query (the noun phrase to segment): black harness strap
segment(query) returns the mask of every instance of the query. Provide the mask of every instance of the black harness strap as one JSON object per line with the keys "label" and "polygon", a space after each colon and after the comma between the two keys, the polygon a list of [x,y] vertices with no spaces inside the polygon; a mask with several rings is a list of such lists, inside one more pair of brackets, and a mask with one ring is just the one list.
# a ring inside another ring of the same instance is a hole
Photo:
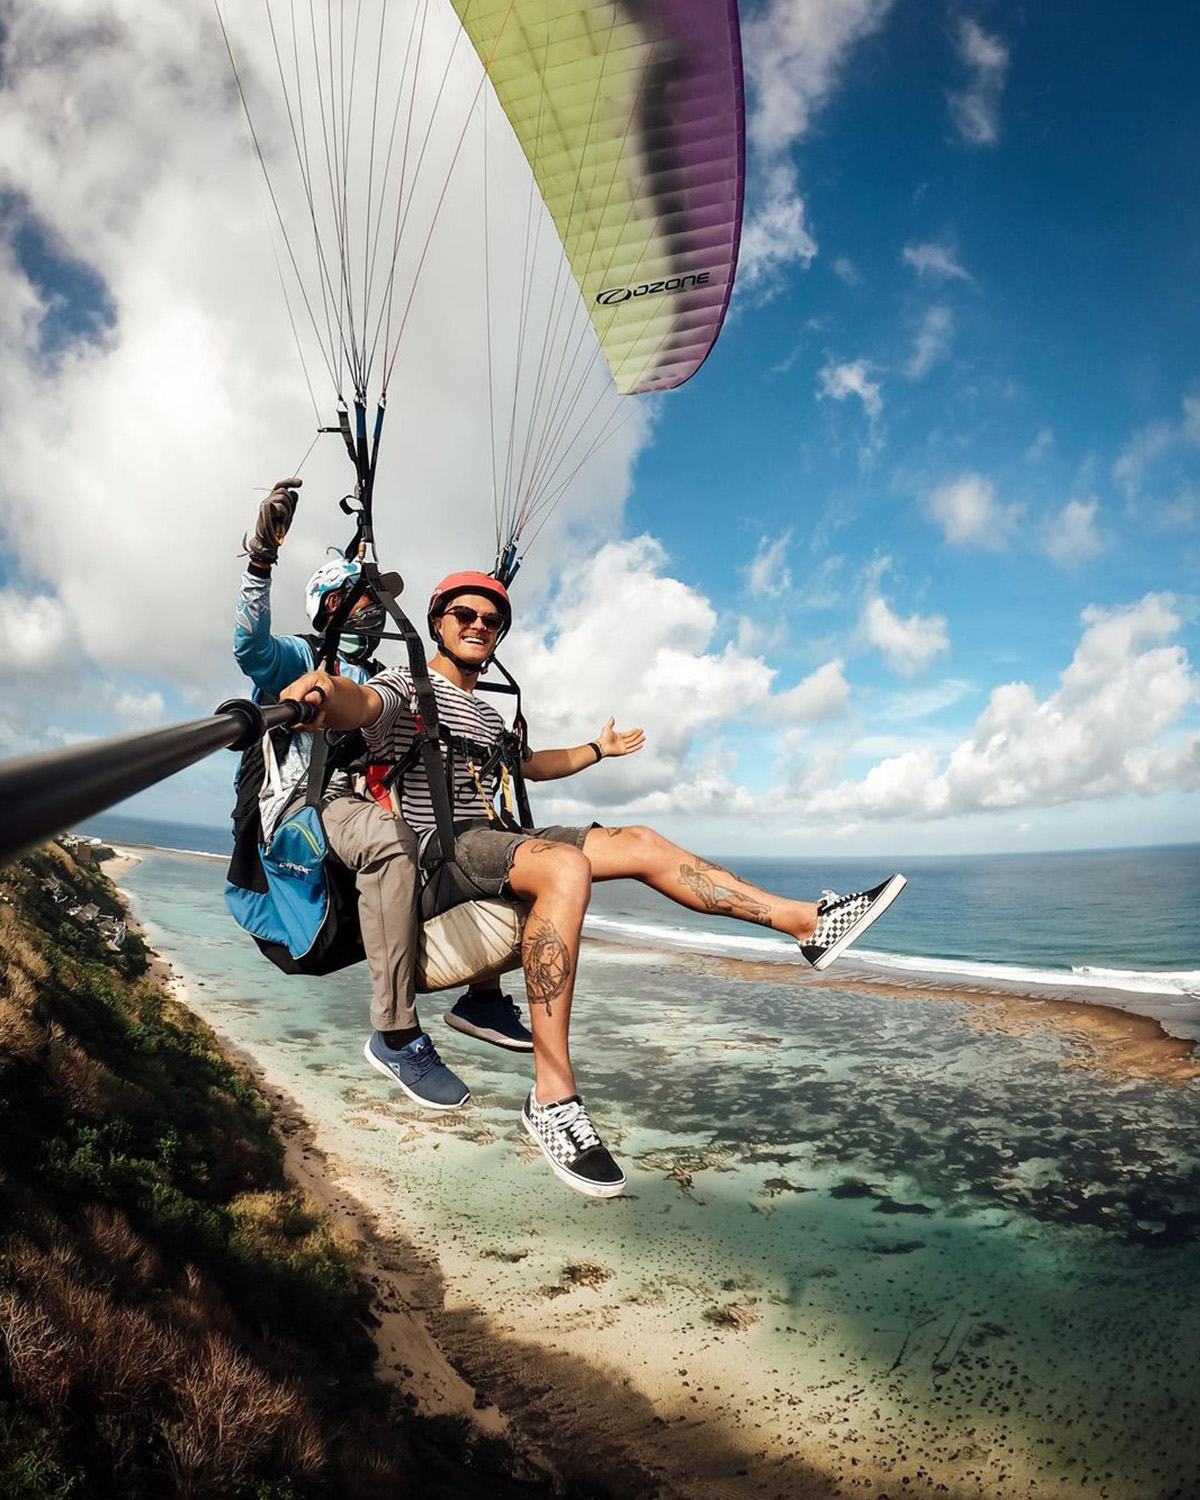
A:
{"label": "black harness strap", "polygon": [[455,843],[451,796],[444,779],[440,742],[440,724],[435,693],[429,676],[423,644],[416,630],[384,583],[376,565],[363,562],[363,581],[394,623],[406,648],[417,704],[415,748],[429,785],[442,857],[447,862],[453,861]]}
{"label": "black harness strap", "polygon": [[504,683],[477,683],[477,690],[510,695],[516,699],[513,728],[508,733],[510,752],[509,769],[513,782],[521,828],[534,827],[522,765],[531,755],[528,737],[528,728],[523,712],[520,686],[499,660],[494,655],[489,664],[497,670],[504,679]]}
{"label": "black harness strap", "polygon": [[[306,804],[319,809],[332,770],[348,769],[344,745],[347,741],[356,750],[362,739],[357,734],[340,737],[336,743],[330,741],[330,731],[324,730],[314,734],[306,785]],[[325,637],[304,636],[317,666],[324,660],[329,663],[331,651],[328,633]],[[372,676],[383,670],[382,663],[371,661],[364,665]],[[337,651],[335,638],[332,647],[332,665],[326,668],[337,675]]]}
{"label": "black harness strap", "polygon": [[[429,783],[441,849],[452,851],[446,858],[453,859],[454,839],[451,798],[442,778],[442,759],[439,748],[440,725],[435,693],[429,677],[423,644],[415,628],[398,604],[395,596],[376,563],[363,560],[359,577],[338,606],[324,633],[320,658],[330,670],[330,663],[336,663],[337,647],[343,627],[356,603],[365,594],[377,602],[396,626],[398,636],[405,646],[418,707],[416,749]],[[315,806],[323,795],[328,746],[326,735],[319,735],[315,746],[308,781],[308,802]]]}

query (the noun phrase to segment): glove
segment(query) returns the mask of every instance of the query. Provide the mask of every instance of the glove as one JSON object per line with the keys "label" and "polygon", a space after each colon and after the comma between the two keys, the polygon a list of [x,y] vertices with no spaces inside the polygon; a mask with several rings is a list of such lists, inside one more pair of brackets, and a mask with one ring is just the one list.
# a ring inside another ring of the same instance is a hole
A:
{"label": "glove", "polygon": [[260,504],[254,530],[244,538],[244,546],[251,562],[269,568],[277,561],[279,548],[289,530],[298,501],[297,489],[303,484],[300,478],[287,478],[277,482],[269,494]]}

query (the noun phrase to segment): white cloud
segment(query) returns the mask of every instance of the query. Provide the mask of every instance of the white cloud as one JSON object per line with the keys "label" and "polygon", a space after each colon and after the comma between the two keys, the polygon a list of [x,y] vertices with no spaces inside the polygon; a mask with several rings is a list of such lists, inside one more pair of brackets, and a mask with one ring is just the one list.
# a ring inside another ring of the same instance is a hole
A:
{"label": "white cloud", "polygon": [[1050,559],[1064,569],[1072,569],[1103,551],[1106,544],[1095,525],[1099,502],[1094,498],[1088,501],[1070,500],[1057,515],[1044,522],[1040,530],[1040,547]]}
{"label": "white cloud", "polygon": [[740,292],[759,293],[778,289],[780,273],[793,264],[807,270],[817,254],[818,247],[806,224],[805,204],[798,191],[795,171],[791,164],[780,162],[767,172],[765,193],[745,222],[740,243],[737,286]]}
{"label": "white cloud", "polygon": [[[1179,418],[1151,422],[1138,430],[1124,445],[1113,467],[1113,478],[1124,492],[1131,509],[1152,508],[1163,525],[1189,524],[1194,512],[1193,475],[1196,448],[1200,448],[1200,391],[1192,391],[1183,396]],[[1145,502],[1151,498],[1154,506],[1145,508]]]}
{"label": "white cloud", "polygon": [[166,706],[163,694],[155,690],[127,690],[115,693],[114,709],[118,720],[131,731],[141,728],[152,728],[162,724],[166,713]]}
{"label": "white cloud", "polygon": [[755,596],[777,597],[791,588],[792,576],[786,561],[787,551],[791,541],[791,532],[787,531],[772,542],[765,538],[760,539],[754,560],[745,571],[749,590]]}
{"label": "white cloud", "polygon": [[926,310],[915,338],[913,350],[905,368],[905,373],[912,381],[923,379],[934,367],[948,356],[954,335],[954,317],[950,308],[943,305],[933,305]]}
{"label": "white cloud", "polygon": [[973,285],[973,277],[958,260],[956,248],[951,243],[937,242],[908,244],[902,251],[902,260],[923,279],[938,280],[961,280]]}
{"label": "white cloud", "polygon": [[[701,593],[665,573],[667,558],[658,542],[644,536],[603,546],[594,556],[568,568],[544,613],[524,615],[514,631],[505,659],[524,686],[534,746],[577,742],[591,736],[609,714],[619,714],[621,726],[639,725],[647,730],[647,749],[636,757],[611,763],[600,778],[589,778],[586,790],[556,788],[538,797],[556,796],[563,808],[576,797],[652,811],[655,795],[669,798],[698,771],[692,759],[700,736],[718,735],[726,726],[751,721],[779,726],[815,723],[842,711],[848,694],[840,660],[828,662],[790,690],[776,691],[777,670],[733,643],[718,645],[718,616]],[[613,621],[636,622],[636,629],[614,631]],[[710,777],[704,797],[714,792]]]}
{"label": "white cloud", "polygon": [[740,652],[750,655],[763,655],[785,649],[788,644],[788,617],[781,612],[774,612],[770,615],[761,611],[757,616],[739,615],[737,621],[736,643]]}
{"label": "white cloud", "polygon": [[60,670],[69,660],[76,643],[75,623],[59,599],[46,595],[30,595],[6,587],[0,590],[0,640],[3,644],[4,666],[13,673],[50,673]]}
{"label": "white cloud", "polygon": [[[761,303],[781,289],[781,272],[795,265],[807,271],[818,252],[788,150],[806,133],[814,117],[838,85],[853,45],[881,25],[892,0],[767,0],[764,7],[741,23],[742,49],[750,92],[748,134],[760,157],[759,171],[751,175],[751,191],[738,259],[738,294]],[[758,180],[766,185],[760,194],[753,189]]]}
{"label": "white cloud", "polygon": [[853,395],[859,399],[869,417],[876,418],[882,413],[883,407],[882,387],[872,375],[872,367],[868,361],[861,359],[839,363],[832,359],[828,360],[819,373],[819,396],[843,402]]}
{"label": "white cloud", "polygon": [[[99,25],[93,11],[70,0],[48,0],[7,10],[3,76],[0,80],[0,158],[19,218],[0,239],[0,450],[0,544],[27,578],[45,576],[83,660],[119,676],[135,642],[139,670],[212,703],[239,683],[228,649],[240,542],[266,485],[294,469],[313,438],[314,414],[287,320],[264,220],[263,195],[211,9],[111,0]],[[484,288],[479,272],[480,194],[470,166],[451,181],[392,380],[393,404],[381,447],[376,528],[384,566],[400,562],[416,600],[451,566],[491,564],[494,530],[487,360],[481,358]],[[648,438],[649,408],[630,402],[631,419],[587,464],[521,572],[524,598],[543,593],[556,558],[617,530],[634,460]],[[300,509],[276,576],[276,623],[285,630],[302,627],[301,585],[331,543],[345,545],[351,528],[336,506],[352,475],[337,436],[321,438],[306,465]],[[22,222],[37,225],[55,254],[90,268],[115,315],[110,330],[47,352],[40,341],[59,293],[40,294],[16,261],[14,234]],[[232,11],[248,85],[259,102],[264,149],[284,160],[292,146],[271,99],[273,62],[262,51],[261,9]],[[495,130],[488,140],[499,200],[525,201],[528,168],[514,143]],[[522,257],[524,213],[494,216],[491,246],[495,286]],[[480,68],[469,48],[457,48],[441,119],[465,119]],[[429,18],[422,72],[435,87],[458,20],[434,6]],[[516,303],[495,298],[499,408],[505,401],[502,346],[515,349]],[[435,131],[423,179],[433,200],[458,132]],[[334,416],[333,390],[310,351],[310,369],[326,423]],[[575,411],[588,408],[592,388],[586,375]],[[420,251],[425,226],[409,242]]]}
{"label": "white cloud", "polygon": [[824,664],[795,686],[774,695],[763,703],[758,712],[758,719],[769,724],[813,724],[841,716],[849,708],[850,688],[844,674],[842,660],[835,659]]}
{"label": "white cloud", "polygon": [[[742,42],[751,103],[748,124],[750,140],[761,157],[759,170],[751,176],[752,194],[740,244],[738,294],[762,301],[777,293],[787,267],[809,268],[818,251],[792,162],[787,158],[788,149],[806,134],[814,118],[838,85],[853,46],[878,28],[890,7],[891,0],[768,0],[763,9],[742,21]],[[753,187],[759,180],[766,185],[760,196]]]}
{"label": "white cloud", "polygon": [[924,616],[915,613],[907,617],[897,616],[880,594],[874,594],[866,600],[859,620],[859,633],[868,646],[878,649],[889,667],[901,675],[914,675],[926,669],[936,657],[949,649],[946,618],[940,615]]}
{"label": "white cloud", "polygon": [[1018,528],[1023,508],[1020,503],[1001,504],[997,499],[994,482],[977,473],[969,471],[937,487],[923,500],[924,513],[942,529],[945,538],[951,545],[997,551],[1003,549]]}
{"label": "white cloud", "polygon": [[748,125],[753,144],[769,153],[779,153],[805,135],[817,113],[838,85],[847,60],[854,46],[879,29],[890,9],[892,0],[770,0],[760,12],[743,18],[742,33],[747,74],[753,90],[753,107]]}
{"label": "white cloud", "polygon": [[962,18],[956,39],[956,50],[968,76],[965,89],[947,96],[952,121],[961,138],[970,145],[983,146],[996,144],[1000,130],[1000,105],[1009,59],[1009,50],[1001,38],[986,32],[973,18]]}
{"label": "white cloud", "polygon": [[846,560],[843,555],[834,554],[823,557],[819,562],[806,565],[803,582],[798,588],[798,601],[805,609],[826,610],[839,606],[844,597],[844,587],[843,578]]}
{"label": "white cloud", "polygon": [[1034,440],[1026,451],[1026,458],[1032,462],[1038,462],[1052,450],[1054,445],[1054,433],[1051,427],[1044,425],[1039,428]]}
{"label": "white cloud", "polygon": [[860,780],[829,787],[809,797],[805,810],[811,815],[846,818],[923,820],[973,812],[1032,807],[1200,784],[1200,735],[1186,735],[1180,743],[1164,744],[1159,740],[1197,700],[1199,684],[1184,649],[1170,641],[1183,625],[1180,611],[1170,594],[1148,594],[1138,603],[1112,609],[1091,606],[1082,612],[1083,633],[1071,663],[1062,672],[1057,690],[1041,701],[1027,682],[1014,682],[996,688],[970,734],[944,761],[933,748],[916,749],[878,763]]}
{"label": "white cloud", "polygon": [[[930,717],[960,701],[965,696],[976,691],[973,684],[962,679],[948,678],[922,689],[908,688],[890,695],[880,707],[876,715],[882,722],[909,721]],[[855,748],[862,750],[862,742]]]}
{"label": "white cloud", "polygon": [[839,256],[832,263],[832,269],[841,281],[849,286],[856,286],[862,283],[863,277],[857,266],[849,257]]}
{"label": "white cloud", "polygon": [[1144,426],[1127,441],[1114,465],[1113,475],[1130,500],[1136,499],[1140,493],[1148,470],[1177,446],[1182,433],[1181,426],[1164,421],[1159,421]]}

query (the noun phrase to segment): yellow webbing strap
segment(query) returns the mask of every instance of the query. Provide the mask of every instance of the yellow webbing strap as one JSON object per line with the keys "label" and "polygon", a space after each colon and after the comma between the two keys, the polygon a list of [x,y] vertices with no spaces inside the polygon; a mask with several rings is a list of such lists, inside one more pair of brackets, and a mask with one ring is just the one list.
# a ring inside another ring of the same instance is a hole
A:
{"label": "yellow webbing strap", "polygon": [[512,786],[512,780],[507,765],[502,763],[500,767],[501,787],[502,802],[509,817],[513,822],[517,822],[517,817]]}
{"label": "yellow webbing strap", "polygon": [[492,803],[485,790],[477,767],[473,759],[468,759],[467,768],[483,803],[489,823],[496,820],[496,814]]}

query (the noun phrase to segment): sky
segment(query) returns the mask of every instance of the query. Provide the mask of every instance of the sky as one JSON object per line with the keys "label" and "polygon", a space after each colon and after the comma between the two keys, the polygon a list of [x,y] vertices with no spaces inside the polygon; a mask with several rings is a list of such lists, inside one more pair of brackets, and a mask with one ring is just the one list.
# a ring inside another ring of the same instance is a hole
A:
{"label": "sky", "polygon": [[[648,731],[644,754],[535,791],[542,821],[645,822],[708,854],[894,854],[1104,847],[1195,839],[1200,778],[1200,190],[1197,186],[1200,13],[1172,0],[1138,11],[1104,0],[1032,6],[897,0],[746,0],[741,9],[749,110],[747,206],[738,284],[719,345],[690,385],[639,407],[588,463],[532,549],[515,587],[519,620],[504,656],[522,682],[535,747],[586,741],[609,716]],[[302,630],[303,580],[348,530],[336,503],[352,479],[337,438],[312,439],[333,412],[318,360],[297,355],[262,185],[213,10],[152,0],[0,0],[0,756],[16,755],[199,716],[243,688],[229,652],[242,537],[270,483],[304,463],[302,501],[274,583],[277,628]],[[448,6],[433,6],[423,100],[433,98],[445,56],[448,108],[431,135],[431,182],[472,118],[433,236],[390,387],[378,506],[381,560],[404,574],[412,614],[445,570],[490,564],[494,547],[484,294],[505,286],[518,241],[502,232],[529,174],[493,114],[486,174],[474,59],[454,51]],[[133,801],[129,812],[217,825],[228,815],[232,758],[221,755]],[[231,24],[270,160],[285,144],[262,38],[245,6]],[[480,235],[484,176],[499,227]]]}

